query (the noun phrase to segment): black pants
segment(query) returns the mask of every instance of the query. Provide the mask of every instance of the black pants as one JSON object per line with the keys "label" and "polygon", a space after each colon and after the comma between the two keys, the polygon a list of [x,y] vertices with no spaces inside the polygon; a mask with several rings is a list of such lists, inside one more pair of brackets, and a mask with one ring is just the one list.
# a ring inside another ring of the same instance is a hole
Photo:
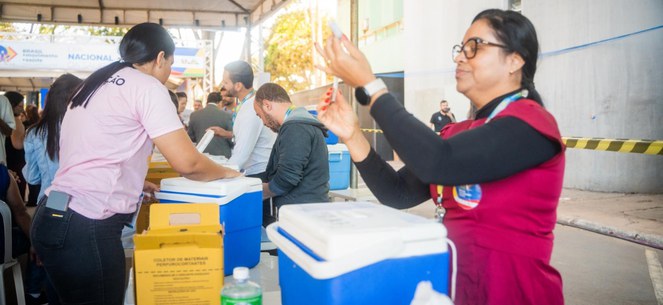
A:
{"label": "black pants", "polygon": [[131,221],[132,214],[117,214],[105,220],[89,219],[69,209],[65,212],[60,212],[44,206],[48,197],[44,196],[40,202],[33,220],[31,234],[34,247],[42,261],[48,276],[52,283],[63,304],[100,304],[119,305],[123,304],[125,288],[125,258],[121,240],[121,231],[125,224]]}

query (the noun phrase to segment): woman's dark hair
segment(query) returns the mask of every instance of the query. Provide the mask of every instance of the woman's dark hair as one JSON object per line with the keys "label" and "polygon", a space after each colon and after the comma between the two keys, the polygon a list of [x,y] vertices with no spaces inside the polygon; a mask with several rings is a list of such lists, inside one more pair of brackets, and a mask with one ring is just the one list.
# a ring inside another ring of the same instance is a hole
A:
{"label": "woman's dark hair", "polygon": [[71,108],[81,106],[86,107],[90,99],[98,89],[101,86],[118,71],[126,67],[132,67],[133,64],[140,65],[155,60],[161,51],[165,52],[165,57],[169,57],[174,54],[175,46],[170,34],[159,24],[151,23],[142,23],[133,27],[126,33],[121,41],[119,48],[121,60],[112,63],[96,71],[84,81],[81,88],[72,99]]}
{"label": "woman's dark hair", "polygon": [[46,97],[45,106],[40,120],[32,127],[28,131],[34,130],[36,136],[47,136],[46,146],[48,155],[51,160],[56,160],[59,153],[60,126],[67,109],[67,106],[70,98],[78,89],[83,81],[79,78],[69,73],[59,76],[51,86]]}
{"label": "woman's dark hair", "polygon": [[29,127],[34,124],[38,122],[40,118],[39,117],[39,112],[37,106],[30,104],[31,105],[27,105],[25,111],[26,115],[26,119],[25,124]]}
{"label": "woman's dark hair", "polygon": [[522,75],[521,86],[529,91],[528,97],[543,106],[542,100],[535,88],[534,81],[539,49],[538,41],[535,29],[531,21],[518,12],[495,9],[488,9],[480,13],[474,18],[473,23],[482,19],[487,21],[501,43],[507,46],[506,51],[518,53],[523,59],[525,63],[522,68]]}
{"label": "woman's dark hair", "polygon": [[253,88],[253,82],[254,78],[253,71],[251,67],[247,62],[239,60],[229,63],[225,67],[224,65],[224,70],[228,72],[231,81],[234,83],[241,82],[246,89]]}
{"label": "woman's dark hair", "polygon": [[177,95],[173,92],[169,90],[168,91],[168,92],[172,102],[174,105],[177,111],[179,106],[178,95]]}
{"label": "woman's dark hair", "polygon": [[20,93],[15,91],[9,91],[4,94],[7,98],[9,101],[12,107],[12,108],[17,106],[24,100],[24,96]]}

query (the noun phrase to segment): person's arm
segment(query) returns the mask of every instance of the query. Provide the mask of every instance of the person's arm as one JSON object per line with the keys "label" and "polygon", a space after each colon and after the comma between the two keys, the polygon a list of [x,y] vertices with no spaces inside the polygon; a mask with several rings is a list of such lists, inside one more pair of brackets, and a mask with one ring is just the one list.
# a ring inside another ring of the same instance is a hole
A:
{"label": "person's arm", "polygon": [[37,136],[33,129],[32,133],[27,135],[25,140],[24,147],[25,161],[26,163],[22,170],[23,175],[27,183],[34,185],[40,184],[41,180],[41,174],[39,170],[38,164],[39,154],[46,155],[45,151],[38,152],[33,141],[37,141]]}
{"label": "person's arm", "polygon": [[560,151],[559,145],[541,134],[524,122],[514,117],[505,117],[494,120],[487,124],[458,134],[446,140],[442,139],[404,109],[391,94],[385,94],[376,101],[371,110],[371,114],[383,130],[387,140],[412,172],[425,183],[448,185],[458,185],[491,181],[504,178],[549,160]]}
{"label": "person's arm", "polygon": [[18,150],[23,149],[25,136],[25,127],[22,121],[23,121],[24,113],[19,114],[21,115],[15,117],[16,125],[16,127],[12,132],[10,137],[11,141],[13,147]]}
{"label": "person's arm", "polygon": [[7,192],[7,203],[11,210],[14,218],[14,220],[19,227],[25,234],[29,239],[30,233],[31,216],[28,214],[22,198],[17,184],[13,177],[10,175],[9,179],[10,183]]}
{"label": "person's arm", "polygon": [[397,172],[388,164],[372,149],[367,158],[360,162],[355,162],[356,167],[360,173],[362,178],[371,191],[381,203],[399,209],[406,209],[417,205],[431,198],[428,185],[420,181],[407,167],[403,167]]}
{"label": "person's arm", "polygon": [[455,116],[452,112],[449,112],[449,116],[452,122],[455,123],[457,122]]}
{"label": "person's arm", "polygon": [[154,143],[175,171],[188,179],[202,181],[209,181],[224,178],[236,177],[241,175],[239,172],[219,165],[196,150],[185,131],[181,129],[176,130],[165,134],[152,139]]}
{"label": "person's arm", "polygon": [[219,126],[211,126],[207,129],[213,131],[215,136],[217,136],[228,139],[232,139],[233,135],[233,132],[229,129],[225,129]]}

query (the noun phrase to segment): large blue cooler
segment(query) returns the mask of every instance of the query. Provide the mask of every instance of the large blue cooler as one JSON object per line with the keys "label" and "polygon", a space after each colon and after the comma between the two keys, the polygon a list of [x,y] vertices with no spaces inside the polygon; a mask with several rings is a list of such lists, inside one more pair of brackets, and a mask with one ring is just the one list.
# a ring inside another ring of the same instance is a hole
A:
{"label": "large blue cooler", "polygon": [[260,255],[262,216],[262,183],[260,179],[254,178],[241,177],[204,182],[190,180],[182,177],[161,180],[161,190],[155,195],[161,203],[215,203],[219,205],[220,215],[220,222],[223,226],[224,258],[224,272],[226,276],[232,274],[233,268],[240,266],[253,267],[259,263]]}
{"label": "large blue cooler", "polygon": [[329,182],[330,186],[330,190],[338,190],[347,189],[349,186],[350,176],[351,160],[347,146],[343,144],[336,144],[334,145],[327,145],[328,149],[329,170],[330,180]]}
{"label": "large blue cooler", "polygon": [[402,212],[382,205],[364,202],[320,203],[282,206],[279,211],[279,221],[267,227],[267,235],[279,248],[279,280],[283,305],[315,305],[391,304],[396,305],[409,304],[413,298],[417,284],[423,281],[430,281],[436,291],[448,294],[448,280],[449,258],[446,241],[446,228],[438,222]]}

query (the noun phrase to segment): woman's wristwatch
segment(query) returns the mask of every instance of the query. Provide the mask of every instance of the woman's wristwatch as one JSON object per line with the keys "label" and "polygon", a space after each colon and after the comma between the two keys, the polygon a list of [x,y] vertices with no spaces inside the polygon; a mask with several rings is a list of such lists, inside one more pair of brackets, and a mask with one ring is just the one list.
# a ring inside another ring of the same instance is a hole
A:
{"label": "woman's wristwatch", "polygon": [[362,87],[357,87],[355,90],[355,97],[359,104],[366,106],[370,104],[371,98],[374,94],[383,89],[388,89],[382,79],[377,78]]}

